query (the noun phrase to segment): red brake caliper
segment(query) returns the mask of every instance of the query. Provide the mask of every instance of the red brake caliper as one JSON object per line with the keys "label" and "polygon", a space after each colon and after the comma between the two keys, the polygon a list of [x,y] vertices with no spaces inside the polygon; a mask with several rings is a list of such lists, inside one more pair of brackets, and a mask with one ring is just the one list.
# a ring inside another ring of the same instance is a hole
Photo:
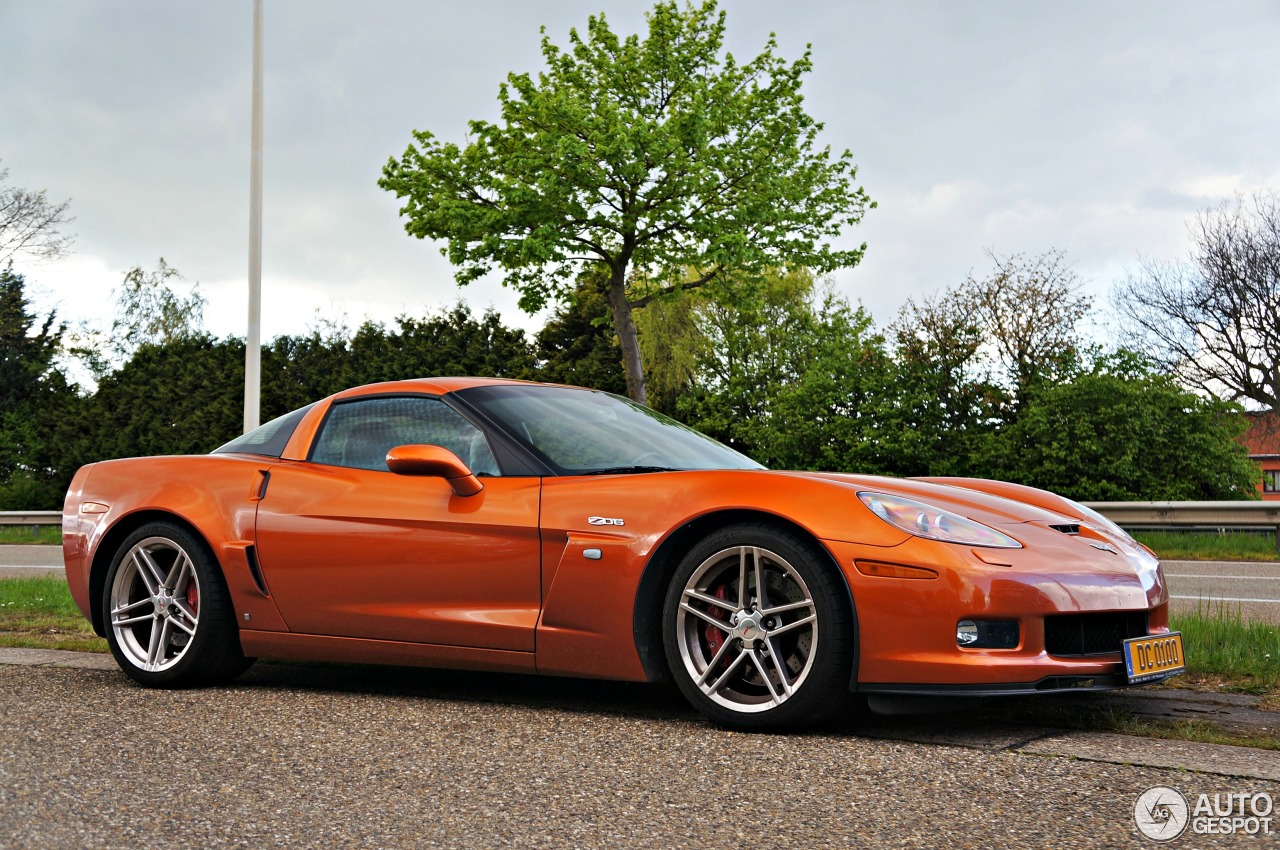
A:
{"label": "red brake caliper", "polygon": [[[726,637],[725,633],[716,627],[709,624],[705,627],[704,636],[707,642],[712,658],[719,651]],[[727,585],[722,583],[713,590],[713,595],[719,599],[728,599],[727,589]]]}
{"label": "red brake caliper", "polygon": [[188,583],[186,594],[186,600],[193,614],[198,615],[199,600],[198,595],[198,587],[195,581],[191,579]]}

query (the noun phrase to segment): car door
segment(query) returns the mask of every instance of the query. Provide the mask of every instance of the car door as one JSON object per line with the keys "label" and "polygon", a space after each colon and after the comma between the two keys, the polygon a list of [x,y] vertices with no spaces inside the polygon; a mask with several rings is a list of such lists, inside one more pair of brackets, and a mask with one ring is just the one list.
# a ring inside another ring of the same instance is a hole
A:
{"label": "car door", "polygon": [[[334,403],[318,432],[307,461],[285,461],[273,467],[257,514],[257,548],[266,584],[291,632],[532,652],[541,598],[538,520],[540,478],[502,476],[482,432],[438,398],[411,395],[364,397]],[[387,450],[405,444],[440,444],[462,458],[485,485],[478,495],[457,496],[444,478],[394,474],[385,465]]]}

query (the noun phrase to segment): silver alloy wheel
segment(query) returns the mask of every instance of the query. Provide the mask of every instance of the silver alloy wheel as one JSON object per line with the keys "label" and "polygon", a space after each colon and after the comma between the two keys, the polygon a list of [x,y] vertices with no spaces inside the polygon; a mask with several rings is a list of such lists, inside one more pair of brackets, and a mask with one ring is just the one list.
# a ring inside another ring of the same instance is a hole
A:
{"label": "silver alloy wheel", "polygon": [[820,633],[816,605],[804,579],[790,563],[772,551],[754,546],[733,546],[713,554],[697,567],[681,592],[676,624],[676,638],[680,656],[692,681],[712,701],[736,712],[751,713],[763,712],[779,706],[796,693],[811,671]]}
{"label": "silver alloy wheel", "polygon": [[190,648],[199,624],[200,585],[191,557],[178,543],[166,537],[150,537],[137,542],[121,559],[110,593],[109,626],[123,655],[140,670],[156,672],[168,669],[179,662]]}

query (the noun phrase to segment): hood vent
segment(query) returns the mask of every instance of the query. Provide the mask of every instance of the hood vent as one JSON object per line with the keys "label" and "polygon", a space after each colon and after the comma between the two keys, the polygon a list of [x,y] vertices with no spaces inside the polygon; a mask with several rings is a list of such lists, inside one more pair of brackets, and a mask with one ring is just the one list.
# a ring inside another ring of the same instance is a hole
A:
{"label": "hood vent", "polygon": [[1080,532],[1080,528],[1079,524],[1053,524],[1048,527],[1059,532],[1069,535],[1078,535]]}

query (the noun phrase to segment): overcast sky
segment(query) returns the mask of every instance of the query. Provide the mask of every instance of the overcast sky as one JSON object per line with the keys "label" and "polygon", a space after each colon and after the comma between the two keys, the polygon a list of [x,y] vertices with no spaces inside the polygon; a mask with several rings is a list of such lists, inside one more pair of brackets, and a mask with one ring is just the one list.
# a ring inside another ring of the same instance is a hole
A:
{"label": "overcast sky", "polygon": [[[862,185],[879,205],[842,241],[869,244],[863,264],[834,276],[838,288],[886,325],[908,296],[926,294],[989,269],[985,248],[1004,254],[1062,249],[1099,302],[1140,256],[1171,259],[1186,254],[1188,218],[1235,193],[1280,186],[1280,1],[1254,2],[835,2],[725,0],[730,48],[741,61],[756,55],[772,30],[783,56],[793,60],[812,42],[814,69],[803,85],[809,113],[825,124],[824,142],[853,152]],[[72,201],[74,254],[54,264],[17,266],[41,301],[72,321],[100,319],[125,269],[164,258],[210,297],[205,323],[217,334],[244,334],[247,266],[252,14],[251,1],[0,0],[0,168],[9,168],[9,183]],[[600,0],[472,0],[465,2],[265,0],[264,338],[301,331],[319,319],[384,320],[450,305],[461,295],[476,309],[494,305],[509,323],[537,328],[497,278],[459,290],[438,245],[405,235],[395,197],[375,186],[384,163],[404,151],[415,128],[461,142],[468,119],[497,119],[496,89],[507,73],[540,71],[539,26],[558,44],[602,9],[616,32],[642,32],[647,3]]]}

